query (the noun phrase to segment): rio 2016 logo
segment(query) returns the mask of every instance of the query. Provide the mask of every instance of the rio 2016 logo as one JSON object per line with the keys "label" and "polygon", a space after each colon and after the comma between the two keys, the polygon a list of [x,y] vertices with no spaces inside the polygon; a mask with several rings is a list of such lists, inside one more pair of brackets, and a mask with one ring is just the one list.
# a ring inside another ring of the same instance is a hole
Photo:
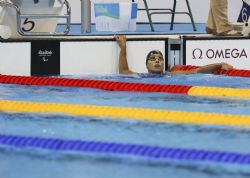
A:
{"label": "rio 2016 logo", "polygon": [[53,54],[53,51],[51,50],[39,50],[38,52],[38,56],[40,56],[42,61],[44,62],[48,62],[49,60],[49,56],[50,58]]}
{"label": "rio 2016 logo", "polygon": [[232,48],[234,49],[211,49],[203,50],[199,48],[195,48],[192,52],[192,59],[203,59],[204,57],[210,59],[243,59],[241,58],[247,59],[248,57],[248,56],[244,48],[242,49]]}

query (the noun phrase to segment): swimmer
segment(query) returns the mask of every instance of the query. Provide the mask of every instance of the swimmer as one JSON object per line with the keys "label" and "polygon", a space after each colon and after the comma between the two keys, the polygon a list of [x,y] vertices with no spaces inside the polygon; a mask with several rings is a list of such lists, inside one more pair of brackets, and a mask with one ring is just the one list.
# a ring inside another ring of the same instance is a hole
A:
{"label": "swimmer", "polygon": [[[164,58],[161,52],[157,50],[153,50],[148,53],[146,59],[146,67],[147,69],[149,74],[155,74],[166,75],[170,73],[171,74],[186,74],[207,73],[213,73],[218,70],[222,69],[226,70],[234,68],[232,66],[226,63],[216,63],[199,67],[195,69],[188,71],[186,71],[178,70],[178,66],[174,66],[170,71],[166,73],[164,70]],[[128,66],[126,51],[126,36],[122,35],[116,35],[115,38],[120,48],[119,63],[119,73],[122,74],[133,74],[136,72],[131,71]]]}

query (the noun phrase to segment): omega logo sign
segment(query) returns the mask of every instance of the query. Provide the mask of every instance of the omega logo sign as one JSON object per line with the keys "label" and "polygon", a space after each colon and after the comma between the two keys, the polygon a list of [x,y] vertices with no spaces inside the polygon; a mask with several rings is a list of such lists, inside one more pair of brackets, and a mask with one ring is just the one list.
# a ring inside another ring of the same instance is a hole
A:
{"label": "omega logo sign", "polygon": [[241,58],[247,59],[248,57],[248,56],[244,48],[242,49],[236,49],[238,48],[230,49],[211,49],[203,50],[199,48],[197,48],[192,51],[193,60],[194,59],[203,59],[204,57],[210,59],[243,59]]}

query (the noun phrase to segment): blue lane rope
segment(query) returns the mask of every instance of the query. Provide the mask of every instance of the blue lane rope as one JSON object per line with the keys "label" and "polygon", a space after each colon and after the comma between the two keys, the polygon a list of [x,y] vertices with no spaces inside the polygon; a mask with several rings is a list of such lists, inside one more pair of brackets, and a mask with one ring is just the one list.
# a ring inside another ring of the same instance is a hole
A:
{"label": "blue lane rope", "polygon": [[74,151],[78,152],[99,153],[103,153],[125,155],[130,155],[143,157],[155,159],[160,160],[172,160],[189,161],[216,162],[220,163],[243,164],[250,165],[250,154],[244,154],[233,152],[211,151],[201,150],[195,149],[173,148],[153,146],[142,145],[132,144],[124,144],[108,142],[91,141],[71,140],[67,140],[50,138],[28,137],[23,136],[1,135],[0,133],[0,145],[16,147],[17,148],[38,148],[56,151]]}

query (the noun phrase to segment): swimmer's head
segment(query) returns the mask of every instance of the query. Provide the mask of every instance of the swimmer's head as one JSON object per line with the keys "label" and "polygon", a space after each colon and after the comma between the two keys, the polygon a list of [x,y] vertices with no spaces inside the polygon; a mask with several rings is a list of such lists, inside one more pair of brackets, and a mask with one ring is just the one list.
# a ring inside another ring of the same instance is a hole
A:
{"label": "swimmer's head", "polygon": [[164,72],[164,60],[163,56],[161,52],[157,50],[152,50],[154,51],[150,51],[147,56],[146,61],[146,66],[148,70],[149,73],[160,74]]}

